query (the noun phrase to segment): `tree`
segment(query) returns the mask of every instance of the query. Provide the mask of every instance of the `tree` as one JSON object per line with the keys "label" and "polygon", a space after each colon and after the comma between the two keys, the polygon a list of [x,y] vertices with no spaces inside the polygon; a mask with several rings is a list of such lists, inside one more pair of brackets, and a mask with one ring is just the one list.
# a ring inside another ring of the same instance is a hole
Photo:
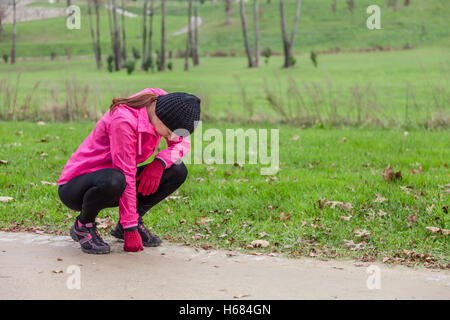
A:
{"label": "tree", "polygon": [[290,40],[288,40],[286,26],[286,21],[284,5],[284,0],[280,0],[280,4],[281,24],[283,44],[285,60],[284,64],[284,68],[290,67],[294,64],[293,59],[292,53],[292,49],[295,37],[295,34],[298,27],[298,23],[300,15],[301,0],[297,0],[296,14],[294,24],[293,30],[292,31]]}
{"label": "tree", "polygon": [[243,32],[244,42],[246,52],[248,60],[248,67],[250,68],[254,67],[254,63],[253,61],[249,43],[248,38],[246,20],[244,7],[243,0],[239,0],[240,8],[240,13],[242,28]]}
{"label": "tree", "polygon": [[165,29],[165,14],[166,16],[165,9],[165,0],[161,0],[161,14],[162,18],[161,31],[161,49],[159,65],[160,71],[165,71],[165,48],[166,44]]}
{"label": "tree", "polygon": [[192,8],[192,0],[188,0],[188,30],[187,35],[186,52],[185,57],[184,70],[187,71],[189,70],[189,57],[191,56],[192,48],[191,44],[192,42],[192,32],[191,28]]}
{"label": "tree", "polygon": [[144,65],[146,64],[147,58],[147,42],[146,44],[147,38],[147,10],[148,0],[144,0],[143,7],[143,40],[142,55],[142,59],[141,66],[144,70]]}
{"label": "tree", "polygon": [[12,0],[13,10],[13,35],[12,39],[11,58],[11,64],[15,64],[16,56],[16,38],[17,34],[16,21],[16,8],[17,0]]}
{"label": "tree", "polygon": [[112,0],[113,5],[112,10],[113,10],[112,15],[113,15],[114,31],[114,50],[113,50],[115,66],[115,70],[118,71],[120,70],[122,66],[121,59],[120,38],[119,28],[118,25],[116,0]]}
{"label": "tree", "polygon": [[154,0],[151,0],[150,14],[150,18],[149,35],[149,43],[148,56],[150,60],[151,63],[152,61],[152,45],[153,27],[154,9]]}
{"label": "tree", "polygon": [[227,25],[231,24],[230,18],[231,10],[231,0],[224,0],[225,2],[225,15],[226,13],[225,24]]}
{"label": "tree", "polygon": [[112,6],[113,5],[109,2],[112,0],[106,0],[107,2],[107,3],[108,23],[110,31],[111,47],[113,53],[114,51],[114,31],[111,14]]}
{"label": "tree", "polygon": [[122,18],[122,43],[121,47],[122,49],[122,57],[123,61],[126,61],[127,57],[126,40],[126,32],[125,13],[125,7],[124,0],[121,0]]}
{"label": "tree", "polygon": [[[96,61],[97,69],[101,69],[102,67],[101,54],[100,42],[99,38],[100,34],[99,27],[99,0],[89,0],[87,4],[88,4],[89,25],[90,29],[94,53]],[[94,25],[92,19],[92,2],[94,2],[96,14],[97,22],[97,29],[95,34],[94,30]]]}
{"label": "tree", "polygon": [[255,61],[254,66],[257,67],[259,66],[260,58],[259,39],[259,26],[258,22],[259,12],[259,7],[258,0],[254,0],[254,24],[255,44]]}
{"label": "tree", "polygon": [[101,0],[94,0],[95,9],[96,17],[96,27],[97,53],[97,65],[99,69],[102,68],[101,48],[100,41],[100,10]]}
{"label": "tree", "polygon": [[195,0],[195,26],[194,33],[193,48],[192,52],[193,64],[195,66],[199,65],[198,45],[198,30],[199,6],[199,0]]}

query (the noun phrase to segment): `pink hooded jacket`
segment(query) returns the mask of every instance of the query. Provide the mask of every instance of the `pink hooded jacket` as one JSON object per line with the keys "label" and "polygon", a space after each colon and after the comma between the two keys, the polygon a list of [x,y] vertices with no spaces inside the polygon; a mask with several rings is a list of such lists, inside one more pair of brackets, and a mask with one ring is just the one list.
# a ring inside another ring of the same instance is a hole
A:
{"label": "pink hooded jacket", "polygon": [[[160,143],[161,137],[156,131],[150,121],[145,107],[136,109],[120,104],[115,109],[111,116],[109,109],[98,122],[90,135],[86,138],[67,162],[57,183],[58,185],[62,185],[79,175],[106,168],[116,168],[122,171],[126,178],[126,187],[119,201],[119,208],[120,222],[124,228],[136,227],[138,218],[137,207],[136,180],[137,164],[144,162],[154,153]],[[175,162],[180,159],[190,151],[189,137],[179,137],[171,141],[166,139],[168,147],[156,154],[155,158],[161,159],[167,169]],[[168,94],[164,90],[160,89],[147,88],[131,96],[131,97],[147,92],[152,92],[158,95]]]}

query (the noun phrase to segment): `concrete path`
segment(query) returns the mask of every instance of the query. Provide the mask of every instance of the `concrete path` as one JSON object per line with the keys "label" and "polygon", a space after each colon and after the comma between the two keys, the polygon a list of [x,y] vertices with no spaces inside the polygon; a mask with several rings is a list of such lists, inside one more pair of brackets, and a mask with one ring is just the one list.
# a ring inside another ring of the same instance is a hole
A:
{"label": "concrete path", "polygon": [[[127,253],[122,250],[123,243],[110,239],[105,239],[111,244],[112,252],[106,255],[91,255],[82,253],[78,243],[73,242],[69,237],[38,234],[0,232],[0,299],[233,299],[237,300],[244,299],[450,299],[450,273],[446,270],[410,269],[402,266],[388,267],[382,264],[357,266],[351,261],[321,261],[307,258],[289,259],[264,255],[245,255],[228,251],[205,250],[171,244],[166,241],[159,248],[148,248],[138,253]],[[381,289],[376,289],[378,282]]]}

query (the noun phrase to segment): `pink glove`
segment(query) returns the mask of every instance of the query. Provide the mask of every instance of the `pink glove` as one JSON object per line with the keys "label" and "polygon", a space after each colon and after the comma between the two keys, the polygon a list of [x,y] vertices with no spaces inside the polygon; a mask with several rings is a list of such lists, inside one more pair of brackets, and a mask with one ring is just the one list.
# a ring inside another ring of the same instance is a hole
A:
{"label": "pink glove", "polygon": [[146,166],[138,177],[137,181],[141,180],[138,188],[138,192],[145,196],[154,193],[157,189],[160,183],[161,178],[164,168],[164,167],[160,161],[155,158],[151,163]]}
{"label": "pink glove", "polygon": [[135,231],[124,231],[124,248],[123,246],[124,251],[131,252],[136,252],[142,250],[144,250],[141,237],[138,230],[133,230]]}

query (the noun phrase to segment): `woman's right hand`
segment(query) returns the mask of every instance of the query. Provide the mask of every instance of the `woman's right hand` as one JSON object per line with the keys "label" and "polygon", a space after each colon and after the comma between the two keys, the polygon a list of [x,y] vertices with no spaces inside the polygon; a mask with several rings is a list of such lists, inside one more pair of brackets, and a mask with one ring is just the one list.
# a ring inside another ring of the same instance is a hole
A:
{"label": "woman's right hand", "polygon": [[144,250],[141,237],[137,229],[136,230],[130,231],[124,231],[124,248],[123,246],[124,251],[131,252],[136,252],[142,250]]}

